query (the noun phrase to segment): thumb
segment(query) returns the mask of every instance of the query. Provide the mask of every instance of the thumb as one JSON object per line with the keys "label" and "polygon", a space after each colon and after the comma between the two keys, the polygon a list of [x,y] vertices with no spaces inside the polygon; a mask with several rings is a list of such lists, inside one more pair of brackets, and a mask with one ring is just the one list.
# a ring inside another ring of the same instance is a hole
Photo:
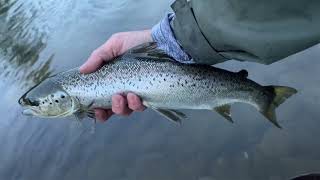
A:
{"label": "thumb", "polygon": [[111,39],[108,40],[108,41],[97,49],[93,51],[93,52],[85,63],[79,68],[80,72],[81,73],[86,74],[94,72],[104,65],[105,61],[111,60],[117,56],[119,52],[119,50],[117,50],[121,47],[121,43],[117,42],[115,42]]}
{"label": "thumb", "polygon": [[79,68],[80,72],[80,73],[87,74],[91,73],[99,69],[105,62],[104,60],[99,53],[100,52],[96,50],[96,51],[93,52],[85,63]]}

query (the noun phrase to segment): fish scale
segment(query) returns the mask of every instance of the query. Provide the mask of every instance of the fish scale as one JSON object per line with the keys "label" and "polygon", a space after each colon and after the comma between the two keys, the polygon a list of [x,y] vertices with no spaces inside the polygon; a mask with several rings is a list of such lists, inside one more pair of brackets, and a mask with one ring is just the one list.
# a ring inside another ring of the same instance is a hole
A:
{"label": "fish scale", "polygon": [[[73,96],[90,98],[95,97],[95,107],[110,107],[106,100],[111,98],[114,93],[121,93],[134,92],[151,105],[163,108],[176,109],[194,109],[206,107],[211,109],[220,103],[215,99],[224,99],[224,102],[233,101],[236,97],[238,102],[248,101],[248,96],[255,96],[261,90],[260,86],[252,81],[242,78],[235,73],[229,72],[209,66],[187,65],[173,62],[150,58],[149,59],[127,55],[103,66],[98,72],[87,75],[81,75],[77,68],[67,72],[60,74],[57,78],[59,82],[68,93]],[[241,88],[244,83],[257,90],[251,94],[247,94],[246,88]],[[244,94],[245,99],[240,99],[235,95]],[[83,104],[92,101],[84,98]],[[172,76],[165,77],[165,73]],[[102,98],[100,94],[104,94]],[[204,85],[209,84],[209,87]],[[70,80],[75,79],[79,81]],[[201,107],[196,107],[200,105],[201,103]]]}
{"label": "fish scale", "polygon": [[[169,119],[176,121],[181,120],[184,116],[182,112],[175,111],[181,109],[200,109],[215,110],[220,114],[231,121],[230,110],[230,105],[237,102],[246,103],[254,106],[268,119],[277,126],[280,127],[277,122],[274,110],[289,97],[297,92],[294,88],[279,86],[262,86],[255,82],[247,78],[248,73],[244,70],[237,72],[232,72],[207,65],[186,64],[182,64],[175,61],[155,48],[154,44],[147,44],[136,48],[121,56],[112,61],[107,62],[104,66],[97,71],[88,75],[81,74],[77,68],[64,72],[58,74],[46,80],[56,85],[58,90],[67,93],[74,103],[73,107],[78,107],[72,111],[83,112],[95,108],[110,108],[112,95],[117,94],[125,94],[132,92],[138,95],[143,101],[145,105],[155,110]],[[37,88],[34,88],[30,94],[37,96]],[[46,87],[40,83],[38,89],[45,89]],[[44,97],[49,94],[42,93]],[[39,97],[31,97],[35,100]]]}

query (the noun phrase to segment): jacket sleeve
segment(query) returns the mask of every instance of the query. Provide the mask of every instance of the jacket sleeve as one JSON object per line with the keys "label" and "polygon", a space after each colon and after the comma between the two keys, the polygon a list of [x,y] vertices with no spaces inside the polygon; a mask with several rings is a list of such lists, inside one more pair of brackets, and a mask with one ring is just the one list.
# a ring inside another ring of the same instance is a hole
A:
{"label": "jacket sleeve", "polygon": [[157,44],[158,48],[162,50],[167,54],[176,60],[182,63],[193,63],[193,61],[191,57],[185,52],[176,39],[171,28],[170,23],[175,17],[174,13],[169,13],[157,24],[152,28],[152,33],[151,33],[153,40],[158,43]]}
{"label": "jacket sleeve", "polygon": [[172,21],[171,26],[175,36],[183,48],[193,59],[196,63],[214,64],[226,61],[232,59],[243,61],[251,61],[266,64],[270,64],[291,55],[315,45],[319,43],[320,39],[320,0],[303,1],[299,0],[199,0],[176,0],[172,6],[177,17]]}

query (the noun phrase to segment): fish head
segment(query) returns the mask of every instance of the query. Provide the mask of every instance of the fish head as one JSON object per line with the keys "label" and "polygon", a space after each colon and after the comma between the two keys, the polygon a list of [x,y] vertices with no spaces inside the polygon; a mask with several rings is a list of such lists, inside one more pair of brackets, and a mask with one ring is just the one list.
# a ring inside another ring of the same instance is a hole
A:
{"label": "fish head", "polygon": [[24,115],[43,117],[48,118],[53,117],[51,118],[58,117],[63,117],[71,115],[76,112],[77,100],[69,95],[60,85],[49,78],[40,83],[32,88],[19,99],[19,104],[26,109],[23,112]]}

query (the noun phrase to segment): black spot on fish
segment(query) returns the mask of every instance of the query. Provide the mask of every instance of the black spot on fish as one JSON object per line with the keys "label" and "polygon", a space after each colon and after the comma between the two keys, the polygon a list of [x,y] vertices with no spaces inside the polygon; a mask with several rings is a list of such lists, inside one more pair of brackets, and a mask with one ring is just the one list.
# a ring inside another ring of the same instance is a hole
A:
{"label": "black spot on fish", "polygon": [[65,98],[65,96],[63,95],[61,95],[61,98]]}
{"label": "black spot on fish", "polygon": [[59,103],[59,101],[57,100],[54,101],[57,103]]}
{"label": "black spot on fish", "polygon": [[51,96],[52,97],[54,97],[53,93]]}
{"label": "black spot on fish", "polygon": [[166,81],[166,78],[162,79],[165,81]]}

